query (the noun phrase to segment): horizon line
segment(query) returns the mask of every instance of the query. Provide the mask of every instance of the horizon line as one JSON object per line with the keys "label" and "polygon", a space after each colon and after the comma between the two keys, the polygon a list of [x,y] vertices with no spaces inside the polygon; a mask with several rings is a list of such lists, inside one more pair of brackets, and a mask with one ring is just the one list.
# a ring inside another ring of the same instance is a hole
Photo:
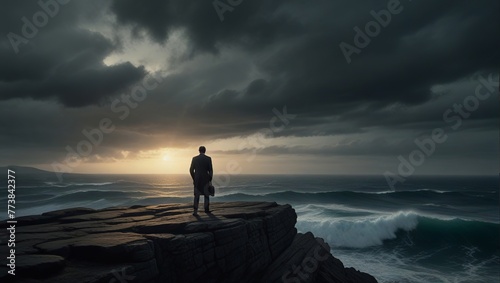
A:
{"label": "horizon line", "polygon": [[[56,174],[60,173],[64,174],[85,175],[189,175],[189,172],[183,173],[101,173],[67,172],[59,172],[49,171],[32,166],[20,165],[9,165],[7,166],[0,166],[5,168],[14,167],[21,167],[43,171],[43,172],[52,174]],[[383,176],[383,173],[378,174],[372,173],[356,173],[352,174],[346,173],[339,174],[333,173],[240,173],[238,174],[230,174],[231,176],[242,175],[246,175],[250,176],[254,175],[283,176],[297,175],[308,176]],[[499,177],[500,173],[495,174],[455,174],[457,175],[449,174],[414,174],[411,176],[418,177],[434,176],[451,177],[475,177],[490,177],[495,176]]]}

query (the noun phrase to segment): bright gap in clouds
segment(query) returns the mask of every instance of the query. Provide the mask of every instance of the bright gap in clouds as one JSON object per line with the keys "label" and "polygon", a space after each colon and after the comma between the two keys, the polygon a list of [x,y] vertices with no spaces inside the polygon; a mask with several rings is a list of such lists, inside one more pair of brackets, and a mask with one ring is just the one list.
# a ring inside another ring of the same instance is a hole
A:
{"label": "bright gap in clouds", "polygon": [[110,66],[128,62],[132,63],[135,66],[144,66],[147,71],[152,73],[160,71],[164,73],[169,73],[170,69],[169,61],[176,60],[172,58],[183,58],[187,56],[188,48],[188,41],[184,32],[180,29],[174,30],[169,33],[169,38],[167,42],[163,44],[153,41],[147,33],[142,31],[137,31],[140,35],[140,39],[134,36],[129,28],[115,28],[116,20],[112,17],[106,17],[103,22],[89,22],[81,25],[81,28],[86,29],[99,34],[121,46],[102,61],[106,66]]}

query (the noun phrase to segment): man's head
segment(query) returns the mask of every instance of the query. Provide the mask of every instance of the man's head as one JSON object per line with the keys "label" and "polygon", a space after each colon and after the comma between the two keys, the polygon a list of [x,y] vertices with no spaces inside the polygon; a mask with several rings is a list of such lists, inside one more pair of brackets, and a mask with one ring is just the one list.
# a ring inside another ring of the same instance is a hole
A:
{"label": "man's head", "polygon": [[200,154],[201,153],[205,153],[206,151],[206,150],[205,146],[200,146],[199,149]]}

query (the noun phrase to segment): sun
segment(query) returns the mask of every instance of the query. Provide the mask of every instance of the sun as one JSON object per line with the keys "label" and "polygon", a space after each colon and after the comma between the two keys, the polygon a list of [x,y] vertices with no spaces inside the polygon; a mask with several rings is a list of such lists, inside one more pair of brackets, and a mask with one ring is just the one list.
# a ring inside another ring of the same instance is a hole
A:
{"label": "sun", "polygon": [[162,158],[163,161],[170,161],[171,160],[169,155],[164,155]]}

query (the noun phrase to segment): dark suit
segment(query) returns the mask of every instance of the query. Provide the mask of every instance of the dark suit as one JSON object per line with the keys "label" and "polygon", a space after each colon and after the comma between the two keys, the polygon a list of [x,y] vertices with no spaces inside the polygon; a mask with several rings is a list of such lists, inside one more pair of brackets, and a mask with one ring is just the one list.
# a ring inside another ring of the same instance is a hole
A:
{"label": "dark suit", "polygon": [[194,202],[194,208],[196,212],[198,208],[199,198],[202,193],[204,196],[204,206],[205,210],[209,210],[209,198],[208,187],[209,183],[212,179],[213,175],[212,159],[204,154],[200,154],[200,155],[193,157],[190,168],[190,174],[193,180],[194,188],[194,193],[195,197]]}

